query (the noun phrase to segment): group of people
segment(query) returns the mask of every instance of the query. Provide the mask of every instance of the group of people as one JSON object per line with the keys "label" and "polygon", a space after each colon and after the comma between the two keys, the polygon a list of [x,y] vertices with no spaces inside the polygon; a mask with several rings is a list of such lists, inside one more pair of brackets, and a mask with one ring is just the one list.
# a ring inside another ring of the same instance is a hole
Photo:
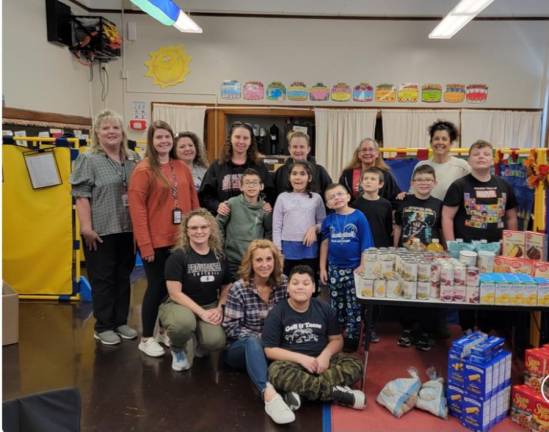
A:
{"label": "group of people", "polygon": [[[175,135],[167,123],[155,120],[148,129],[145,159],[128,149],[122,119],[117,113],[105,109],[95,118],[91,148],[77,158],[71,178],[92,291],[96,339],[109,346],[139,336],[127,323],[130,294],[130,276],[135,260],[135,242],[143,260],[148,285],[142,302],[142,333],[138,348],[146,355],[159,358],[169,346],[174,371],[191,369],[195,357],[223,349],[226,364],[246,370],[265,402],[265,411],[277,423],[288,423],[296,419],[293,411],[301,405],[301,398],[331,400],[359,409],[365,406],[364,394],[349,387],[362,375],[361,361],[340,351],[355,351],[364,314],[355,294],[354,273],[362,270],[365,249],[402,245],[417,237],[425,245],[434,240],[490,238],[500,236],[503,227],[516,228],[516,203],[510,186],[490,173],[492,146],[482,141],[470,146],[469,164],[450,155],[450,148],[458,136],[454,124],[439,121],[429,129],[434,158],[419,163],[413,174],[411,193],[403,193],[383,160],[375,140],[368,138],[361,142],[337,183],[333,183],[327,171],[310,157],[309,135],[295,131],[288,136],[290,157],[272,176],[260,159],[251,125],[238,122],[232,124],[222,156],[208,166],[201,143],[192,131]],[[430,346],[422,330],[420,338],[413,338],[411,327],[418,319],[410,313],[398,344],[426,349]],[[328,285],[330,306],[317,299],[319,283]],[[372,328],[372,341],[380,340]]]}

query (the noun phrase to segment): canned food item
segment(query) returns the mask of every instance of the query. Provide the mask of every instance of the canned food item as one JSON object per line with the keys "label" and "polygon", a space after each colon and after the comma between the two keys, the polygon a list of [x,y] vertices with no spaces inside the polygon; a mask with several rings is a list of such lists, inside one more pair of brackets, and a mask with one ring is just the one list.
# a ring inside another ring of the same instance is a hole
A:
{"label": "canned food item", "polygon": [[365,261],[370,262],[374,262],[378,260],[378,255],[377,251],[369,251],[369,250],[364,253]]}
{"label": "canned food item", "polygon": [[393,274],[394,270],[394,265],[393,261],[389,260],[383,260],[379,262],[380,264],[380,268],[381,276],[384,277],[389,277]]}
{"label": "canned food item", "polygon": [[417,281],[417,262],[412,260],[403,260],[401,264],[401,274],[403,279],[407,281],[413,282]]}
{"label": "canned food item", "polygon": [[453,301],[458,302],[464,302],[466,297],[466,286],[464,285],[454,285],[453,296]]}
{"label": "canned food item", "polygon": [[494,269],[495,253],[490,251],[479,251],[478,256],[478,268],[481,273],[491,273]]}
{"label": "canned food item", "polygon": [[400,284],[402,291],[402,297],[406,299],[416,299],[417,285],[417,281],[412,281],[402,280],[401,279]]}
{"label": "canned food item", "polygon": [[466,302],[469,303],[480,303],[480,288],[477,284],[476,286],[467,286],[466,289]]}
{"label": "canned food item", "polygon": [[431,281],[430,284],[430,298],[433,299],[439,300],[440,298],[440,286],[439,282],[435,282]]}
{"label": "canned food item", "polygon": [[401,291],[400,284],[398,279],[390,279],[386,281],[386,297],[391,298],[397,298],[401,297]]}
{"label": "canned food item", "polygon": [[466,284],[468,286],[479,286],[479,270],[477,267],[469,266],[467,267]]}
{"label": "canned food item", "polygon": [[357,297],[368,298],[375,296],[373,290],[374,284],[374,279],[367,279],[360,277],[355,277],[355,286],[357,294]]}
{"label": "canned food item", "polygon": [[476,252],[472,251],[465,250],[461,250],[459,254],[459,259],[464,265],[469,266],[476,266],[477,256],[478,256]]}
{"label": "canned food item", "polygon": [[375,279],[374,282],[374,297],[386,297],[386,283],[385,279]]}
{"label": "canned food item", "polygon": [[440,280],[441,265],[437,262],[433,262],[432,264],[431,262],[431,272],[430,281],[439,284]]}
{"label": "canned food item", "polygon": [[466,280],[467,274],[466,267],[462,265],[457,265],[453,267],[454,275],[454,285],[461,286],[466,286]]}
{"label": "canned food item", "polygon": [[376,260],[377,261],[370,261],[366,260],[364,264],[364,277],[367,279],[375,279],[380,277],[381,275],[381,263]]}
{"label": "canned food item", "polygon": [[452,302],[454,298],[454,288],[453,284],[451,285],[443,285],[441,282],[439,294],[440,294],[440,300],[444,302]]}
{"label": "canned food item", "polygon": [[431,277],[431,265],[429,262],[425,261],[420,261],[417,265],[417,278],[418,282],[429,282]]}
{"label": "canned food item", "polygon": [[416,298],[419,300],[429,300],[430,296],[431,284],[430,282],[420,282],[418,281],[417,285]]}
{"label": "canned food item", "polygon": [[442,287],[449,287],[453,286],[454,282],[454,269],[452,266],[448,265],[441,265],[440,268],[440,280],[441,290],[442,292]]}

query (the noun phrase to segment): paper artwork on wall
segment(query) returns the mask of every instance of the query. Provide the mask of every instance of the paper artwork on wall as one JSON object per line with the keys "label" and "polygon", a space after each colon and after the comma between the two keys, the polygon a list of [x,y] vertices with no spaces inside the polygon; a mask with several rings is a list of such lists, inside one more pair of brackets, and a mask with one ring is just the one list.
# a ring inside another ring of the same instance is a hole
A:
{"label": "paper artwork on wall", "polygon": [[442,98],[442,86],[439,84],[424,84],[422,87],[422,102],[431,103],[436,103],[441,102]]}
{"label": "paper artwork on wall", "polygon": [[271,101],[278,101],[285,100],[286,96],[286,88],[283,83],[278,81],[274,81],[269,84],[266,91],[267,99]]}
{"label": "paper artwork on wall", "polygon": [[398,95],[398,101],[404,103],[416,103],[419,98],[419,85],[411,83],[404,83],[399,86]]}
{"label": "paper artwork on wall", "polygon": [[309,93],[309,99],[312,101],[325,101],[329,100],[330,92],[329,88],[325,85],[323,83],[319,82],[310,88]]}
{"label": "paper artwork on wall", "polygon": [[331,94],[331,100],[337,102],[345,102],[350,100],[352,96],[352,91],[350,86],[345,83],[341,82],[336,84],[332,87]]}
{"label": "paper artwork on wall", "polygon": [[466,96],[467,102],[476,103],[482,103],[486,101],[488,96],[488,86],[485,84],[469,84],[466,89]]}
{"label": "paper artwork on wall", "polygon": [[189,65],[192,58],[187,54],[183,45],[175,45],[171,46],[162,47],[155,51],[149,53],[149,60],[145,62],[148,70],[145,76],[153,79],[154,84],[163,88],[176,85],[184,80],[189,71]]}
{"label": "paper artwork on wall", "polygon": [[249,81],[244,84],[243,89],[243,96],[245,100],[260,100],[264,99],[264,86],[262,82],[258,81]]}
{"label": "paper artwork on wall", "polygon": [[226,80],[221,83],[220,94],[222,99],[227,100],[235,100],[241,98],[241,85],[239,81],[235,80]]}
{"label": "paper artwork on wall", "polygon": [[464,84],[446,84],[446,90],[444,93],[444,101],[448,103],[460,103],[465,100],[466,90]]}
{"label": "paper artwork on wall", "polygon": [[375,102],[389,102],[394,103],[396,100],[396,89],[394,85],[385,83],[377,85],[375,92]]}
{"label": "paper artwork on wall", "polygon": [[368,83],[362,82],[355,86],[353,90],[353,101],[360,102],[369,102],[373,100],[373,87]]}
{"label": "paper artwork on wall", "polygon": [[287,90],[287,96],[288,100],[295,101],[306,101],[308,98],[308,92],[307,87],[304,82],[296,81],[291,83]]}

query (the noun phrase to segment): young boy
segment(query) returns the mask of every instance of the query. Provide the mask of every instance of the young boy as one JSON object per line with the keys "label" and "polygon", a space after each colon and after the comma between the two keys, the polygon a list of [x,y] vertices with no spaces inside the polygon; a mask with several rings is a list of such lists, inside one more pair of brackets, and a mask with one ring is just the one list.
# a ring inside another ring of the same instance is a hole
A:
{"label": "young boy", "polygon": [[269,381],[276,389],[286,393],[285,398],[291,408],[295,410],[301,405],[301,397],[311,400],[331,401],[357,409],[363,409],[366,402],[364,392],[348,388],[361,376],[363,368],[362,363],[356,358],[340,353],[343,346],[343,341],[336,318],[334,310],[317,298],[311,298],[315,288],[315,277],[311,268],[303,265],[298,265],[291,270],[288,283],[288,298],[278,303],[266,318],[262,336],[266,357],[274,362],[269,366]]}
{"label": "young boy", "polygon": [[[415,170],[412,176],[412,194],[408,194],[398,205],[395,215],[394,246],[409,246],[415,239],[419,239],[422,244],[426,246],[435,238],[440,239],[440,232],[442,201],[431,196],[431,192],[437,183],[434,168],[429,165],[422,165]],[[432,346],[431,334],[436,330],[436,321],[439,316],[437,311],[429,311],[412,308],[403,308],[400,314],[400,319],[402,327],[402,332],[397,342],[399,346],[410,347],[413,343],[418,350],[429,351]],[[414,333],[414,325],[418,326],[417,336]]]}
{"label": "young boy", "polygon": [[322,241],[320,251],[320,278],[322,283],[329,286],[331,306],[335,309],[338,322],[344,330],[344,340],[346,350],[353,351],[358,346],[361,320],[361,306],[357,300],[353,272],[362,272],[364,267],[364,251],[374,245],[369,224],[363,213],[349,207],[350,195],[344,186],[337,184],[331,184],[326,188],[325,195],[327,206],[334,211],[326,217],[321,226]]}
{"label": "young boy", "polygon": [[226,202],[231,211],[228,216],[217,215],[218,222],[225,239],[224,247],[230,273],[233,281],[237,279],[237,272],[244,254],[253,239],[270,238],[272,234],[272,212],[267,213],[263,208],[265,202],[260,196],[263,186],[259,172],[249,168],[243,172],[241,179],[240,195],[231,198]]}

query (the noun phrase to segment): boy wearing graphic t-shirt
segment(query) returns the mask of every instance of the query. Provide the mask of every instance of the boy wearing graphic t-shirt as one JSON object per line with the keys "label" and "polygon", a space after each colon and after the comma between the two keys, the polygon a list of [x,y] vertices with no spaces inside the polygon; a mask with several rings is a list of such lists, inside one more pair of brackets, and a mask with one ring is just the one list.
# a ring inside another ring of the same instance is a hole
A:
{"label": "boy wearing graphic t-shirt", "polygon": [[334,310],[317,298],[311,298],[315,288],[315,275],[309,266],[297,265],[290,272],[288,284],[288,298],[279,302],[271,311],[265,320],[262,337],[267,358],[274,361],[269,367],[269,382],[278,390],[285,393],[284,397],[289,407],[295,410],[301,405],[301,397],[311,400],[331,401],[356,409],[365,409],[365,394],[358,390],[351,390],[350,386],[362,375],[362,363],[354,357],[340,353],[343,346],[343,341],[336,318]]}

